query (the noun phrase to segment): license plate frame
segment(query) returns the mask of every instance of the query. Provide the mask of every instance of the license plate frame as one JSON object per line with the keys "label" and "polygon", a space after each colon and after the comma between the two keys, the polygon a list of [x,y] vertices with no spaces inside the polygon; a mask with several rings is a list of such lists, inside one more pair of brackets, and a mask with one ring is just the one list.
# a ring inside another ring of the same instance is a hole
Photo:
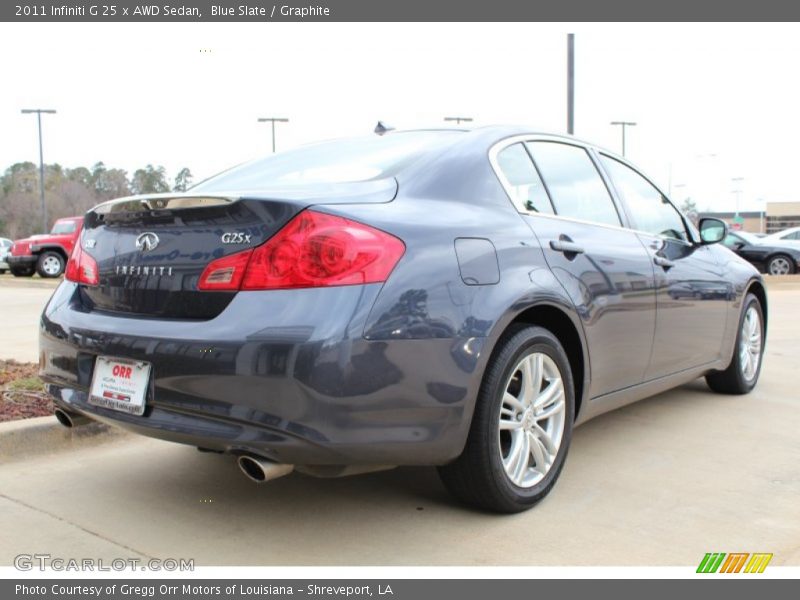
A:
{"label": "license plate frame", "polygon": [[148,362],[104,356],[96,356],[88,402],[92,405],[140,417],[145,411],[150,385],[150,378],[152,370],[152,364]]}

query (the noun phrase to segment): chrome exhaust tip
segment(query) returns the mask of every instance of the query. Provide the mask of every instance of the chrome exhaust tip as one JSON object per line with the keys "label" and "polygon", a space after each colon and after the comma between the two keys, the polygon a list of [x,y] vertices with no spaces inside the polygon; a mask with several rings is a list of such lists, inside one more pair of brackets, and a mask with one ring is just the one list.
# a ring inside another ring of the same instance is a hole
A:
{"label": "chrome exhaust tip", "polygon": [[72,428],[88,424],[92,422],[92,420],[80,414],[69,412],[59,408],[57,408],[53,413],[60,424],[67,428]]}
{"label": "chrome exhaust tip", "polygon": [[276,479],[289,474],[294,470],[294,465],[276,463],[265,459],[248,455],[242,455],[236,460],[241,471],[251,480],[257,483],[262,483]]}

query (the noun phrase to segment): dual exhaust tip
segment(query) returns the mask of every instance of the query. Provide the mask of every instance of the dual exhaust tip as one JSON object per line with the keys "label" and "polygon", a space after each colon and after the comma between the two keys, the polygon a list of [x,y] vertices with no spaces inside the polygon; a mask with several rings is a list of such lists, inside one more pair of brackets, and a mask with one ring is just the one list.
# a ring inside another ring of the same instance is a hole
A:
{"label": "dual exhaust tip", "polygon": [[[277,463],[258,457],[250,455],[242,455],[237,458],[237,463],[242,472],[252,481],[258,483],[262,483],[276,479],[289,474],[294,470],[294,465]],[[88,424],[92,422],[92,420],[80,414],[57,408],[54,413],[56,418],[60,424],[67,428],[72,428]]]}

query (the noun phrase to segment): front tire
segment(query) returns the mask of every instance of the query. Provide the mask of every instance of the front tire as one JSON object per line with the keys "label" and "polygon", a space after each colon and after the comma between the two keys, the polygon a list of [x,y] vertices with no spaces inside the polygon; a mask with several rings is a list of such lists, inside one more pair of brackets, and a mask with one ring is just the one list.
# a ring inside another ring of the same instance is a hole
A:
{"label": "front tire", "polygon": [[34,273],[34,269],[31,267],[10,267],[11,274],[15,277],[31,277]]}
{"label": "front tire", "polygon": [[513,513],[529,509],[549,493],[560,475],[571,439],[574,411],[574,385],[567,355],[557,338],[548,330],[535,326],[518,325],[512,328],[503,336],[488,366],[482,383],[465,449],[453,463],[439,468],[441,479],[450,492],[464,503],[496,512]]}
{"label": "front tire", "polygon": [[42,278],[55,278],[61,275],[64,270],[66,262],[60,253],[52,251],[46,251],[39,256],[36,267],[36,271]]}
{"label": "front tire", "polygon": [[794,262],[788,255],[774,255],[769,261],[767,265],[767,273],[771,275],[789,275],[795,272]]}
{"label": "front tire", "polygon": [[706,375],[706,381],[712,390],[719,393],[734,394],[747,394],[755,387],[759,377],[763,359],[765,333],[763,312],[760,302],[754,294],[747,294],[740,317],[736,341],[733,356],[729,365],[724,371],[716,371]]}

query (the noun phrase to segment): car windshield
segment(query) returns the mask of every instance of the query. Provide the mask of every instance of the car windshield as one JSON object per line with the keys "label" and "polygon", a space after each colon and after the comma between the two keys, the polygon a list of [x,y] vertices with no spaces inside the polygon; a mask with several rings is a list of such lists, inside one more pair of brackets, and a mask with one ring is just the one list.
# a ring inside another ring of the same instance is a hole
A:
{"label": "car windshield", "polygon": [[50,233],[55,235],[68,234],[73,233],[76,229],[76,221],[57,221],[54,225]]}
{"label": "car windshield", "polygon": [[392,133],[386,135],[327,141],[301,147],[237,166],[202,182],[192,188],[192,192],[220,192],[242,190],[273,189],[312,184],[323,184],[364,181],[391,177],[425,153],[453,140],[460,131],[416,131]]}

